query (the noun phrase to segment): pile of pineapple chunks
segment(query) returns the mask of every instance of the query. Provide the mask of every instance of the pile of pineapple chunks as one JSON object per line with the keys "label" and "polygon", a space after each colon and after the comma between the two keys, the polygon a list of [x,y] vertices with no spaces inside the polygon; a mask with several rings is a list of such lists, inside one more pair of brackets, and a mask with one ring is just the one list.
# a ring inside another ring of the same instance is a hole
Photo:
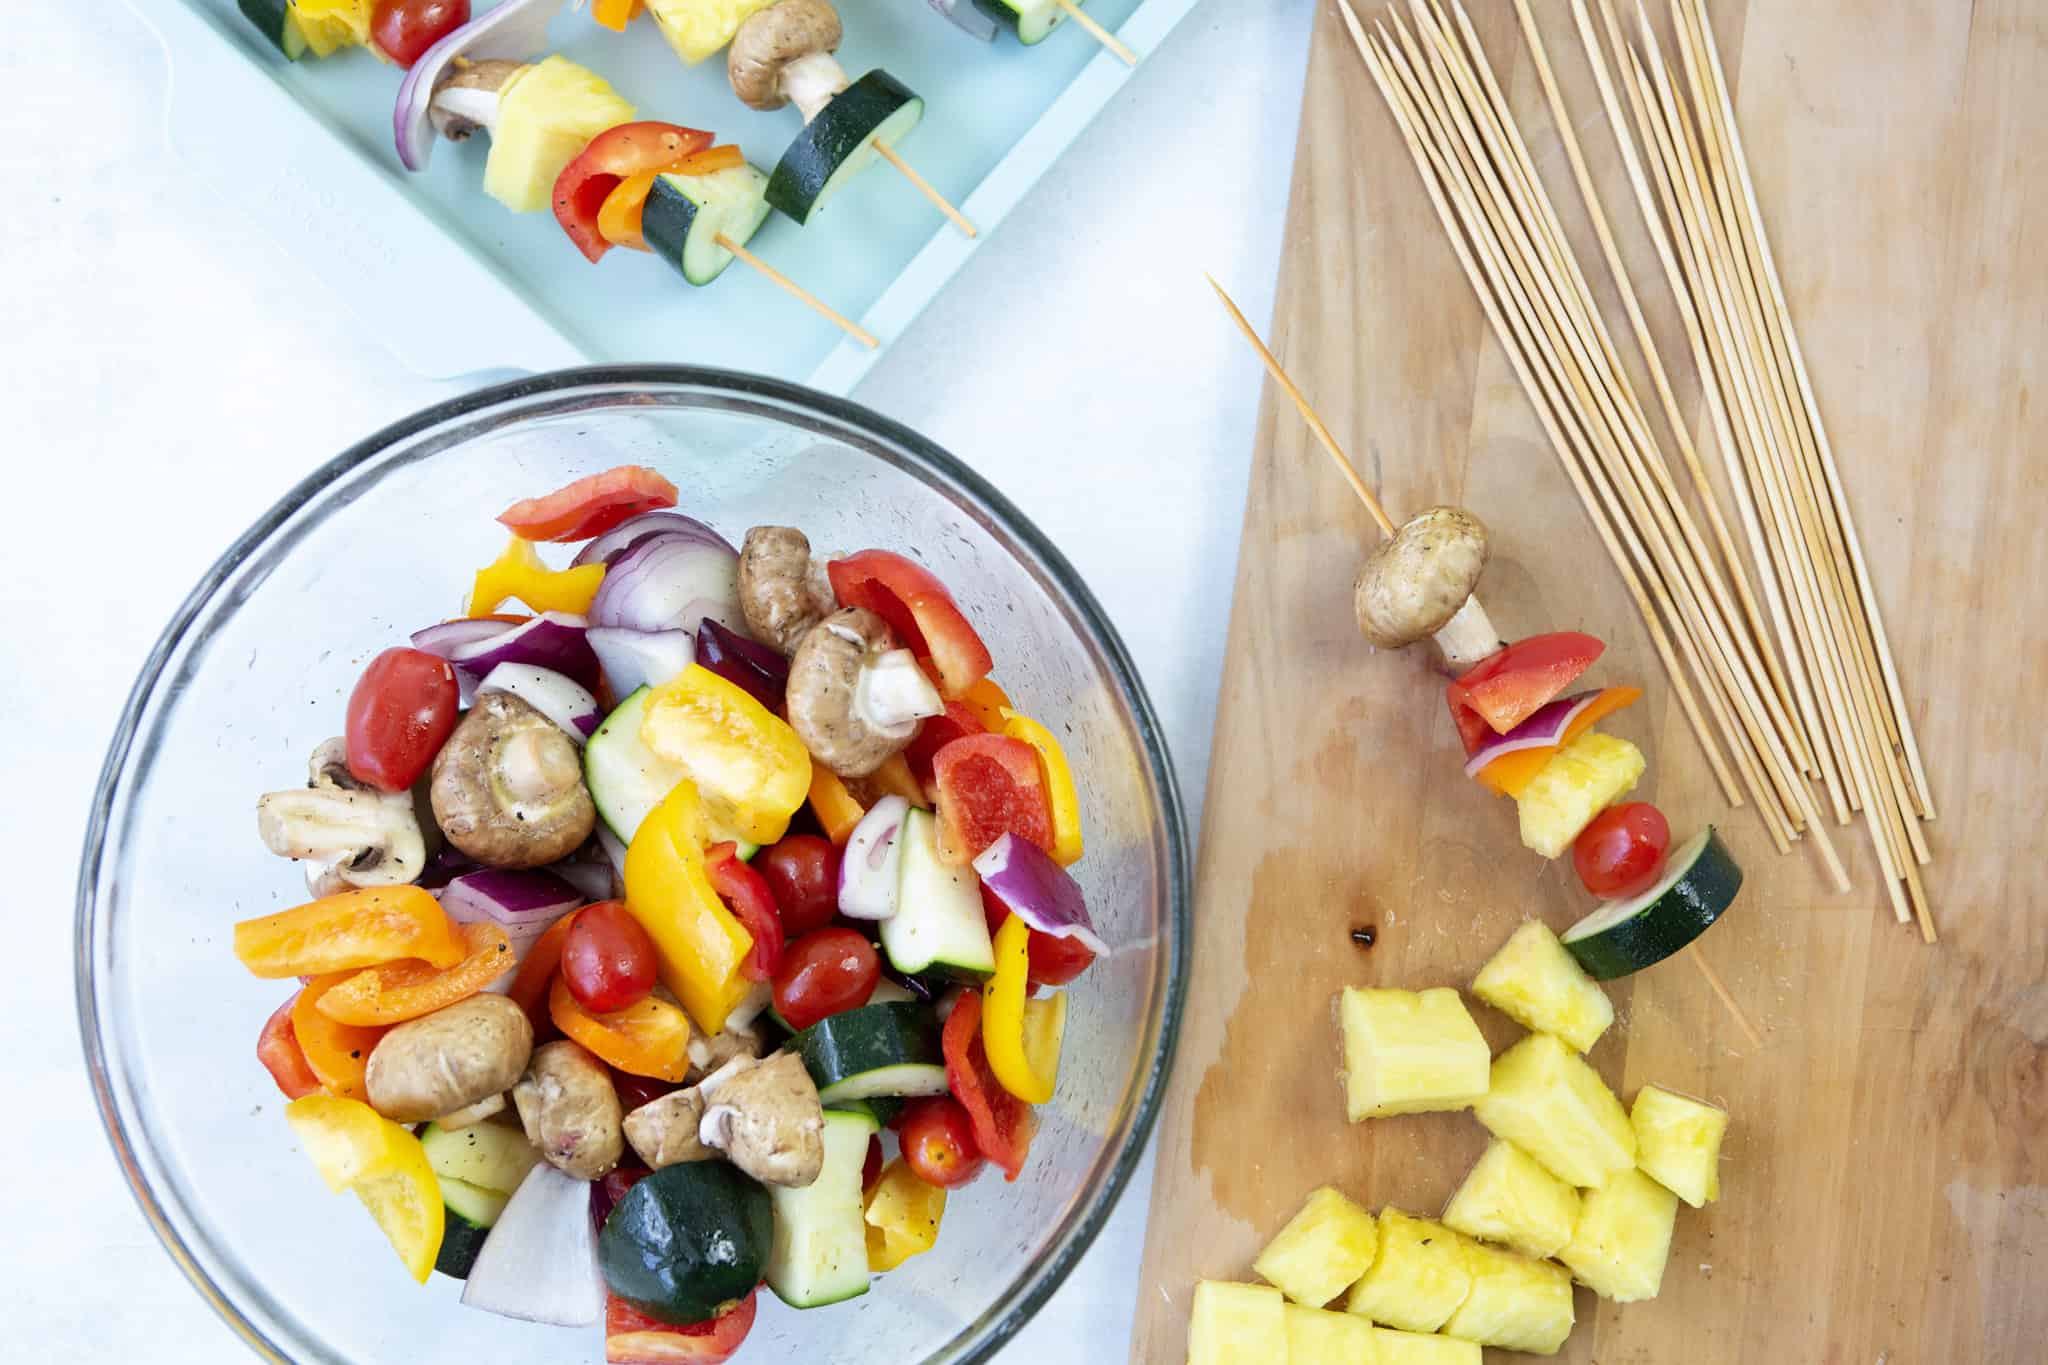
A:
{"label": "pile of pineapple chunks", "polygon": [[1659,1291],[1680,1198],[1697,1209],[1719,1197],[1718,1157],[1729,1115],[1717,1107],[1646,1084],[1628,1112],[1582,1056],[1613,1022],[1613,1005],[1545,925],[1523,924],[1476,976],[1472,992],[1532,1031],[1495,1059],[1456,990],[1346,989],[1340,1007],[1349,1119],[1471,1108],[1493,1139],[1437,1221],[1387,1207],[1376,1217],[1331,1186],[1318,1189],[1253,1263],[1264,1284],[1203,1281],[1196,1289],[1190,1327],[1190,1365],[1478,1365],[1484,1346],[1554,1355],[1573,1329],[1573,1279],[1615,1303],[1652,1299]]}

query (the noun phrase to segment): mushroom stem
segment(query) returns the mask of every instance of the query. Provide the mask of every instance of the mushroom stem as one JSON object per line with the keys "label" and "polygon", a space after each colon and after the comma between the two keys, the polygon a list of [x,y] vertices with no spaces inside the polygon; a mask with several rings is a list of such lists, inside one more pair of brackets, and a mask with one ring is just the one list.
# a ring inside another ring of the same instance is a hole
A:
{"label": "mushroom stem", "polygon": [[888,650],[862,664],[855,683],[854,709],[861,719],[878,731],[892,738],[910,738],[921,720],[944,713],[945,704],[908,649]]}
{"label": "mushroom stem", "polygon": [[808,125],[831,100],[848,87],[849,83],[842,67],[829,52],[816,52],[789,62],[781,74],[782,93],[801,110],[804,122]]}
{"label": "mushroom stem", "polygon": [[1434,634],[1433,638],[1442,653],[1445,664],[1456,675],[1502,649],[1502,639],[1475,594],[1469,597],[1449,621]]}

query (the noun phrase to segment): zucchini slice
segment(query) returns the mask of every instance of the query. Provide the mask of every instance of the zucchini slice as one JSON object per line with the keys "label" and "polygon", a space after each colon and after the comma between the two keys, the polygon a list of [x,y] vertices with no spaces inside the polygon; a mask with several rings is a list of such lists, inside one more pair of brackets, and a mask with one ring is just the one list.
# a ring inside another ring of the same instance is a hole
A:
{"label": "zucchini slice", "polygon": [[841,187],[876,159],[872,143],[878,138],[896,144],[920,122],[924,107],[922,99],[886,72],[878,69],[861,77],[823,107],[786,151],[767,184],[767,203],[806,226]]}
{"label": "zucchini slice", "polygon": [[[484,1122],[450,1130],[430,1123],[421,1129],[418,1136],[429,1163],[445,1187],[456,1181],[482,1194],[499,1197],[499,1209],[541,1159],[539,1152],[520,1129],[504,1124]],[[477,1220],[487,1227],[496,1222],[497,1213],[494,1209],[487,1220]],[[443,1200],[454,1206],[452,1197]]]}
{"label": "zucchini slice", "polygon": [[1730,906],[1743,883],[1743,872],[1710,825],[1673,853],[1663,878],[1649,890],[1633,898],[1609,902],[1571,927],[1561,938],[1565,946],[1592,977],[1599,980],[1613,979],[1646,968],[1685,948],[1709,928]]}
{"label": "zucchini slice", "polygon": [[840,1098],[831,1106],[832,1111],[860,1115],[872,1120],[877,1130],[887,1127],[901,1114],[907,1101],[903,1097],[893,1096],[876,1096],[863,1099]]}
{"label": "zucchini slice", "polygon": [[[618,704],[586,742],[583,753],[584,778],[599,817],[620,843],[629,846],[641,823],[688,775],[685,769],[654,753],[640,738],[640,727],[654,689],[642,685]],[[760,847],[713,827],[713,843],[732,839],[742,860],[751,859]],[[715,174],[726,175],[753,168],[744,166]],[[716,176],[673,178],[709,180]],[[648,203],[651,212],[655,194],[651,193]],[[661,187],[662,176],[656,180],[656,192]]]}
{"label": "zucchini slice", "polygon": [[880,922],[879,938],[891,964],[899,973],[914,975],[936,969],[945,975],[979,979],[994,972],[995,960],[977,880],[972,868],[946,863],[937,850],[937,821],[931,812],[913,808],[907,814],[898,840],[901,848],[897,913]]}
{"label": "zucchini slice", "polygon": [[289,60],[298,61],[307,49],[306,40],[292,12],[290,0],[238,0],[241,13]]}
{"label": "zucchini slice", "polygon": [[932,1010],[919,1003],[891,1002],[864,1006],[829,1017],[795,1035],[786,1046],[802,1059],[826,1107],[883,1096],[943,1094],[947,1086],[940,1025]]}
{"label": "zucchini slice", "polygon": [[444,1233],[434,1270],[453,1278],[466,1280],[507,1198],[454,1180],[441,1180],[440,1185],[444,1200]]}
{"label": "zucchini slice", "polygon": [[870,1286],[863,1204],[862,1174],[870,1139],[877,1127],[867,1115],[828,1111],[824,1116],[824,1163],[814,1183],[802,1188],[769,1188],[774,1214],[773,1245],[762,1273],[770,1287],[784,1302],[795,1308],[821,1307],[865,1294]]}
{"label": "zucchini slice", "polygon": [[1043,41],[1067,18],[1066,11],[1054,0],[973,0],[977,8],[1000,24],[1013,30],[1023,45],[1034,45]]}
{"label": "zucchini slice", "polygon": [[765,197],[766,176],[752,165],[741,165],[703,175],[663,174],[657,177],[643,208],[642,234],[651,249],[674,265],[689,283],[702,287],[717,278],[735,258],[718,240],[722,236],[744,247],[772,211]]}

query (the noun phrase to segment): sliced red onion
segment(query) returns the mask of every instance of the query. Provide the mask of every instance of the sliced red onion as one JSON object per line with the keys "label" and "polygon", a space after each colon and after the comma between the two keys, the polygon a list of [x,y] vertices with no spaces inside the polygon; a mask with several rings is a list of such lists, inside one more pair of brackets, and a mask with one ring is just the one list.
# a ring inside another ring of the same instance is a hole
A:
{"label": "sliced red onion", "polygon": [[560,878],[571,886],[587,901],[595,902],[618,898],[622,893],[622,876],[602,849],[588,845],[570,858],[550,865],[546,870]]}
{"label": "sliced red onion", "polygon": [[694,661],[694,636],[682,630],[648,632],[617,627],[592,626],[586,633],[586,640],[594,652],[613,696],[622,700],[643,686],[659,686],[687,668]]}
{"label": "sliced red onion", "polygon": [[394,142],[400,163],[410,172],[425,170],[436,136],[428,113],[439,78],[456,59],[526,61],[548,50],[547,27],[561,10],[564,0],[502,0],[495,7],[442,37],[409,68],[400,87],[393,115]]}
{"label": "sliced red onion", "polygon": [[879,921],[894,916],[899,901],[898,883],[902,852],[900,833],[910,805],[904,797],[890,794],[877,801],[857,824],[848,839],[841,858],[837,895],[839,911],[850,918]]}
{"label": "sliced red onion", "polygon": [[451,845],[445,845],[429,861],[416,884],[431,892],[437,892],[448,885],[455,878],[480,869],[482,865]]}
{"label": "sliced red onion", "polygon": [[601,713],[596,699],[587,688],[554,670],[517,662],[505,662],[494,667],[482,679],[478,692],[501,691],[519,697],[563,730],[580,747],[600,723]]}
{"label": "sliced red onion", "polygon": [[1508,753],[1560,745],[1571,721],[1600,694],[1603,689],[1595,689],[1550,701],[1504,735],[1488,732],[1465,766],[1466,776],[1473,777],[1494,760]]}
{"label": "sliced red onion", "polygon": [[673,533],[736,553],[734,547],[709,525],[686,515],[672,511],[652,511],[632,518],[585,544],[572,561],[573,568],[601,561],[610,565],[632,547],[656,534]]}
{"label": "sliced red onion", "polygon": [[544,1161],[533,1166],[499,1216],[470,1272],[461,1297],[462,1304],[515,1319],[565,1327],[589,1326],[603,1313],[605,1292],[597,1261],[597,1231],[591,1226],[591,1183],[570,1176]]}
{"label": "sliced red onion", "polygon": [[696,630],[695,660],[712,672],[746,690],[771,711],[780,711],[784,701],[789,671],[789,660],[777,651],[725,626],[715,619],[707,617]]}
{"label": "sliced red onion", "polygon": [[452,662],[480,676],[486,676],[503,663],[516,663],[540,667],[559,673],[587,690],[597,687],[599,679],[598,661],[587,640],[585,618],[566,613],[547,612],[495,636],[458,646],[450,656]]}
{"label": "sliced red onion", "polygon": [[671,630],[695,631],[702,619],[711,617],[736,630],[745,628],[737,590],[737,554],[725,547],[707,544],[682,533],[661,533],[636,544],[610,566],[591,606],[590,624],[652,632]]}
{"label": "sliced red onion", "polygon": [[1108,955],[1111,950],[1093,928],[1079,884],[1046,853],[1028,841],[1006,832],[972,861],[976,871],[991,892],[1034,929],[1055,937],[1073,937],[1099,957]]}
{"label": "sliced red onion", "polygon": [[623,886],[627,845],[600,820],[596,827],[596,837],[598,844],[615,871],[618,885]]}
{"label": "sliced red onion", "polygon": [[495,924],[506,931],[516,954],[523,958],[527,948],[563,914],[581,905],[585,898],[565,880],[545,870],[487,868],[451,879],[439,896],[441,906],[456,923],[487,922]]}
{"label": "sliced red onion", "polygon": [[514,623],[486,618],[464,618],[439,623],[415,632],[409,637],[413,646],[423,651],[453,661],[457,649],[505,634],[514,628]]}

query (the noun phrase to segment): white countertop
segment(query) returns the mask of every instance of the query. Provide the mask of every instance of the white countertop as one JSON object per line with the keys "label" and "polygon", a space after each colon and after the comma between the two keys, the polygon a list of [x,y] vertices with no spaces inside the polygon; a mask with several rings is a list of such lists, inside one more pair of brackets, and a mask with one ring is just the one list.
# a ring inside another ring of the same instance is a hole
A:
{"label": "white countertop", "polygon": [[[3,1358],[46,1365],[131,1360],[187,1365],[243,1358],[139,1217],[103,1136],[80,1062],[70,964],[73,880],[89,799],[107,739],[134,674],[171,611],[218,551],[305,472],[363,434],[453,391],[404,372],[282,254],[163,149],[164,61],[154,40],[120,3],[14,5],[0,71],[0,164],[9,188],[0,223],[0,457],[12,522],[0,545],[0,762],[0,824],[16,875],[7,915],[9,986],[0,1016],[0,1089],[16,1113],[1,1141],[0,1224],[14,1230],[0,1261],[0,1304],[10,1305]],[[1165,725],[1191,811],[1199,815],[1259,391],[1258,367],[1201,280],[1212,270],[1258,323],[1270,317],[1299,104],[1311,0],[1204,0],[1065,159],[1045,178],[854,395],[974,463],[1060,545],[1103,601],[1135,657]],[[1004,1358],[1075,1364],[1124,1359],[1150,1178],[1148,1163],[1093,1250]],[[998,321],[1016,359],[1002,369],[962,365]]]}

